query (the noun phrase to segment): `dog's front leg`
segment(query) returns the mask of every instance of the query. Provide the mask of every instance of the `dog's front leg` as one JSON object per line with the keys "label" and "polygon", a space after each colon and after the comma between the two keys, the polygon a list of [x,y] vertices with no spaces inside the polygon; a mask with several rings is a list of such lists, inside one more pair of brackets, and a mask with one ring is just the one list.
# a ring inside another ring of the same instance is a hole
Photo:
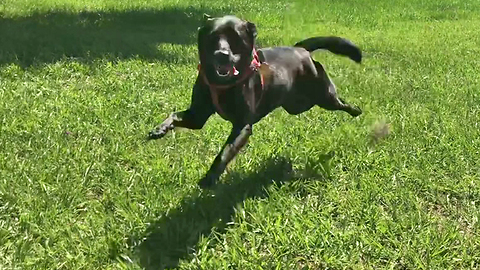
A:
{"label": "dog's front leg", "polygon": [[190,109],[185,111],[177,112],[172,113],[171,115],[155,128],[148,133],[148,139],[157,139],[161,138],[167,134],[168,132],[176,127],[182,127],[192,129],[198,129],[202,128],[206,120],[200,119],[194,115]]}
{"label": "dog's front leg", "polygon": [[190,108],[187,110],[173,113],[166,119],[148,134],[148,139],[159,139],[166,135],[168,132],[176,127],[181,127],[191,129],[201,129],[211,115],[215,112],[208,87],[198,82],[201,80],[197,78],[197,82],[194,86],[192,95]]}
{"label": "dog's front leg", "polygon": [[229,163],[247,142],[249,137],[252,135],[252,124],[248,124],[243,126],[239,125],[234,125],[230,134],[225,144],[220,152],[215,159],[212,165],[204,178],[198,183],[201,188],[207,188],[214,185],[216,181],[224,171]]}

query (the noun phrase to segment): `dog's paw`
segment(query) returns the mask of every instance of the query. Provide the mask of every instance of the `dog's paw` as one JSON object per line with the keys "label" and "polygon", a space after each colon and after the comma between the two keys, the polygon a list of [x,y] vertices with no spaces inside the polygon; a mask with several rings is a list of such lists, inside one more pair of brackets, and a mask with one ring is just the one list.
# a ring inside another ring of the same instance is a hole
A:
{"label": "dog's paw", "polygon": [[160,132],[156,129],[151,131],[150,131],[147,136],[147,140],[152,140],[159,139],[165,136],[166,133],[164,132]]}
{"label": "dog's paw", "polygon": [[202,189],[208,189],[214,187],[218,178],[218,176],[210,173],[208,173],[198,182],[198,186]]}
{"label": "dog's paw", "polygon": [[353,106],[349,112],[349,113],[352,117],[356,117],[362,114],[362,110],[357,106]]}
{"label": "dog's paw", "polygon": [[163,125],[160,125],[156,128],[152,130],[148,133],[147,138],[148,140],[159,139],[165,136],[168,131],[170,130],[168,127],[168,126],[161,124]]}

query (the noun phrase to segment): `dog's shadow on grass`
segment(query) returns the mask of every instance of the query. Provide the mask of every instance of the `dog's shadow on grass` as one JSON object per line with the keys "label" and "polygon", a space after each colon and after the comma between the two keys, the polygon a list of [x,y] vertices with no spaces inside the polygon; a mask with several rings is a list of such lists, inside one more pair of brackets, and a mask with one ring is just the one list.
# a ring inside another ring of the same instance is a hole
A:
{"label": "dog's shadow on grass", "polygon": [[[248,198],[264,198],[268,196],[268,188],[272,185],[279,187],[285,183],[297,180],[322,180],[328,177],[326,169],[333,154],[322,155],[312,163],[310,158],[305,167],[300,173],[292,169],[292,162],[287,158],[271,158],[255,173],[245,176],[229,173],[227,182],[232,184],[219,184],[213,191],[205,192],[192,198],[185,199],[176,209],[167,213],[149,227],[146,232],[146,238],[134,251],[142,267],[149,270],[154,269],[176,268],[181,260],[187,258],[194,250],[201,236],[206,236],[214,230],[223,232],[229,222],[233,219],[236,206]],[[320,172],[311,164],[321,164]]]}
{"label": "dog's shadow on grass", "polygon": [[33,64],[51,63],[65,58],[73,58],[78,61],[90,62],[98,58],[106,59],[122,59],[136,57],[143,59],[158,59],[162,61],[175,62],[190,61],[189,57],[195,57],[190,53],[182,53],[183,48],[174,48],[175,45],[187,45],[196,44],[197,39],[196,34],[204,13],[215,15],[223,12],[212,8],[197,9],[199,8],[184,8],[144,9],[120,11],[111,10],[101,11],[85,11],[77,13],[60,10],[35,13],[27,16],[13,17],[0,16],[0,66],[11,63],[17,64],[23,67],[27,67]]}

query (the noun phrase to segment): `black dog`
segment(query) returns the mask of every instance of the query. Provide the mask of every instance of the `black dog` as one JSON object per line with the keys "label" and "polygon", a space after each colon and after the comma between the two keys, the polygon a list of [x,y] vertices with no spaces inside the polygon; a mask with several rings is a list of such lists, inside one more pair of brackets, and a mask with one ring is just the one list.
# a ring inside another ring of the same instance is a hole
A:
{"label": "black dog", "polygon": [[168,131],[178,127],[193,129],[201,129],[209,117],[216,112],[223,118],[231,122],[233,126],[231,133],[221,151],[217,156],[207,174],[198,184],[203,188],[212,186],[224,171],[227,165],[245,144],[252,133],[252,125],[281,105],[289,114],[299,114],[317,105],[328,110],[342,110],[355,117],[362,113],[358,107],[347,104],[337,96],[334,85],[329,78],[321,64],[311,59],[310,52],[319,49],[326,49],[333,53],[347,56],[360,64],[362,56],[360,50],[349,41],[338,37],[316,37],[307,39],[298,43],[293,47],[278,47],[255,50],[256,29],[255,25],[232,16],[213,18],[206,16],[202,27],[199,28],[198,39],[198,48],[200,60],[199,73],[194,86],[190,108],[184,111],[173,113],[162,123],[149,133],[149,139],[157,139],[163,137]]}

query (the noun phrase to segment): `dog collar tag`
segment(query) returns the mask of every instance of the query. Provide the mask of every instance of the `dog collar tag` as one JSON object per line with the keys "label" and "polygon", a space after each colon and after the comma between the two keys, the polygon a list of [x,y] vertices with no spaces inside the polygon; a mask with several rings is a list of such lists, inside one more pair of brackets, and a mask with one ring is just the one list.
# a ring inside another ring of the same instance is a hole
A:
{"label": "dog collar tag", "polygon": [[265,78],[269,78],[272,74],[272,70],[268,64],[264,62],[265,63],[261,63],[258,69],[261,75]]}

